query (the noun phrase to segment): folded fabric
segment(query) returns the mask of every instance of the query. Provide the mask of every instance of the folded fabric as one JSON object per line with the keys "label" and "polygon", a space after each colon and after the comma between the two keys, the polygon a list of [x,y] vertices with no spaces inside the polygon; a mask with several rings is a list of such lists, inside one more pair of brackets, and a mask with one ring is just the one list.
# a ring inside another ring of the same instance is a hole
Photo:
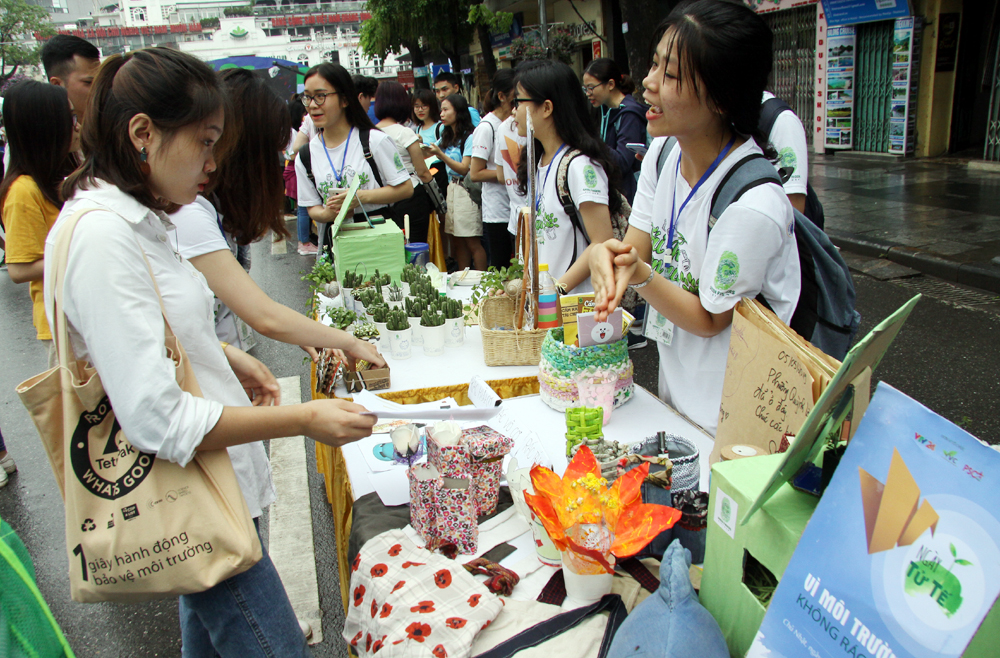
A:
{"label": "folded fabric", "polygon": [[475,636],[495,619],[503,607],[503,602],[465,570],[462,565],[418,547],[400,530],[390,530],[372,539],[364,545],[353,563],[350,587],[351,597],[343,637],[361,658],[377,654],[381,657],[406,656],[424,656],[462,658],[469,656]]}
{"label": "folded fabric", "polygon": [[661,658],[687,658],[694,655],[703,658],[729,658],[728,647],[717,622],[698,600],[690,580],[690,553],[676,539],[664,553],[660,568],[660,585],[656,592],[636,607],[620,627],[611,645],[608,658],[656,657]]}

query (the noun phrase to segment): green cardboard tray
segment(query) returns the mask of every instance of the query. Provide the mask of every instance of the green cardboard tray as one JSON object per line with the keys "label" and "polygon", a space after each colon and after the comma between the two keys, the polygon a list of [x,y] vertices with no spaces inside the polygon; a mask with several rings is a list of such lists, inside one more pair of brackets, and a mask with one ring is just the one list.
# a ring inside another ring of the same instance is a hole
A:
{"label": "green cardboard tray", "polygon": [[367,272],[367,277],[372,276],[377,268],[383,274],[389,274],[394,282],[398,282],[405,262],[404,243],[403,233],[393,221],[387,221],[382,224],[378,224],[373,228],[342,228],[333,241],[334,266],[338,281],[342,281],[345,271],[354,271],[356,267],[359,274]]}

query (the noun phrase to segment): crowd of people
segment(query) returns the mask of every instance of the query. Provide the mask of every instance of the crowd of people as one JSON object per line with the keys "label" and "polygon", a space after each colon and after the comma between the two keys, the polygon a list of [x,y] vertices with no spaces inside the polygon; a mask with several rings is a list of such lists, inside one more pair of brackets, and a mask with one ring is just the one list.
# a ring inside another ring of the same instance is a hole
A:
{"label": "crowd of people", "polygon": [[[78,37],[54,36],[42,49],[47,82],[20,82],[6,93],[2,112],[9,143],[0,195],[9,278],[28,283],[39,348],[57,366],[50,328],[56,313],[65,314],[74,354],[96,367],[123,430],[135,447],[185,466],[198,451],[228,448],[250,513],[257,518],[275,497],[263,441],[298,434],[335,446],[369,435],[375,419],[357,404],[333,399],[280,407],[278,382],[265,366],[244,350],[242,322],[266,337],[302,346],[315,358],[317,348],[331,348],[378,365],[385,362],[371,344],[320,324],[269,298],[250,278],[248,245],[268,235],[290,237],[284,220],[288,197],[296,201],[298,253],[316,254],[312,227],[328,225],[342,211],[383,215],[402,225],[408,215],[411,241],[425,241],[434,207],[432,184],[448,199],[443,224],[457,268],[508,265],[519,208],[534,204],[539,257],[565,292],[595,292],[599,315],[613,310],[632,287],[658,319],[659,396],[714,435],[734,306],[741,298],[762,295],[781,319],[789,321],[799,295],[800,277],[792,214],[805,186],[805,152],[795,153],[790,188],[759,184],[712,218],[710,201],[729,170],[749,154],[777,158],[772,140],[758,126],[772,59],[770,30],[753,11],[737,3],[702,0],[676,8],[658,29],[640,103],[632,80],[610,59],[593,60],[580,77],[564,63],[539,59],[497,73],[479,111],[464,97],[460,77],[442,72],[428,91],[353,75],[337,64],[323,63],[306,72],[302,92],[286,102],[250,71],[215,72],[204,62],[173,49],[151,48],[99,60],[96,48]],[[179,597],[183,656],[256,656],[254,647],[266,643],[275,656],[307,655],[308,648],[267,552],[255,567],[205,592]],[[164,347],[165,322],[185,347],[204,396],[183,392]],[[60,307],[47,287],[55,242],[64,228],[72,232]],[[535,198],[528,199],[528,125],[534,140]],[[16,467],[0,438],[0,487]],[[628,231],[615,233],[616,217],[628,218]]]}

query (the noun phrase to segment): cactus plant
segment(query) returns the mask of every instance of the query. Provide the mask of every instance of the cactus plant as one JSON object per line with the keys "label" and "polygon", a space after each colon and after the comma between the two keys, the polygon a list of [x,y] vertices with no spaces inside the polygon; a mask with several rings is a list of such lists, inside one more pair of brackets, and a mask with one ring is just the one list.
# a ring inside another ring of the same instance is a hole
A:
{"label": "cactus plant", "polygon": [[373,317],[374,321],[384,323],[388,321],[389,307],[385,304],[377,304],[366,309]]}
{"label": "cactus plant", "polygon": [[423,327],[431,327],[442,326],[445,321],[444,315],[437,311],[425,310],[422,315],[420,325]]}
{"label": "cactus plant", "polygon": [[400,309],[390,309],[387,320],[387,329],[394,331],[403,331],[410,328],[406,312]]}
{"label": "cactus plant", "polygon": [[374,274],[369,278],[369,282],[376,286],[385,285],[389,285],[391,281],[391,278],[389,274],[382,275],[377,268]]}
{"label": "cactus plant", "polygon": [[405,315],[409,317],[422,317],[423,311],[427,309],[427,305],[426,300],[422,297],[410,297],[405,300]]}
{"label": "cactus plant", "polygon": [[401,287],[396,283],[392,283],[388,288],[388,301],[399,302],[403,301],[403,291]]}
{"label": "cactus plant", "polygon": [[352,271],[348,271],[344,273],[343,280],[343,286],[349,288],[357,288],[363,281],[362,276]]}
{"label": "cactus plant", "polygon": [[462,303],[458,300],[452,299],[445,299],[440,302],[442,307],[441,310],[447,319],[456,319],[462,317],[463,313]]}

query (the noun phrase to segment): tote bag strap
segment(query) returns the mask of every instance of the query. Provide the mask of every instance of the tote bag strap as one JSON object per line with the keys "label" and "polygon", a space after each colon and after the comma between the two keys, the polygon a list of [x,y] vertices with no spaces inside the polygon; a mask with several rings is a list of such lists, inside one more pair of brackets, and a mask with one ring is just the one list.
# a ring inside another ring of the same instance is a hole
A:
{"label": "tote bag strap", "polygon": [[[54,244],[51,284],[47,278],[44,285],[50,286],[53,297],[53,321],[56,326],[52,332],[60,366],[69,368],[78,382],[84,378],[82,365],[73,353],[68,333],[68,322],[63,309],[63,299],[66,271],[68,267],[68,256],[73,235],[80,219],[91,212],[104,209],[95,207],[79,210],[71,216],[57,234]],[[160,290],[149,260],[137,236],[133,233],[138,247],[142,255],[158,298],[165,329],[165,338],[175,338],[179,350],[184,351],[172,329],[168,319]],[[186,381],[191,393],[201,396],[200,388],[189,367],[187,375],[192,379]]]}

